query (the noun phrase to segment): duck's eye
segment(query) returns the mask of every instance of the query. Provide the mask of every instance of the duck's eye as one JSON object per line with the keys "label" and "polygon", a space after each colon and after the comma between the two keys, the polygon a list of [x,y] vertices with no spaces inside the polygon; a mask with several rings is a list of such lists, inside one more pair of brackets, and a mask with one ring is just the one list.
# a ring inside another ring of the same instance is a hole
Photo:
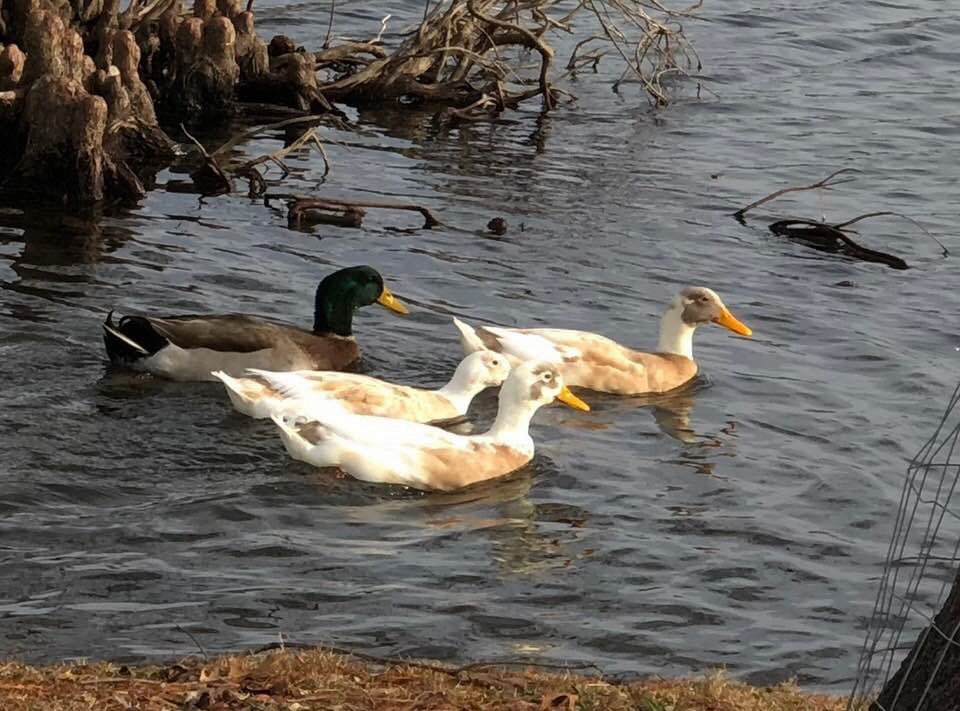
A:
{"label": "duck's eye", "polygon": [[546,382],[550,382],[553,378],[552,374],[550,373],[545,373],[543,376],[543,380]]}
{"label": "duck's eye", "polygon": [[500,361],[498,359],[494,359],[490,361],[492,366],[494,367],[498,367],[500,365]]}

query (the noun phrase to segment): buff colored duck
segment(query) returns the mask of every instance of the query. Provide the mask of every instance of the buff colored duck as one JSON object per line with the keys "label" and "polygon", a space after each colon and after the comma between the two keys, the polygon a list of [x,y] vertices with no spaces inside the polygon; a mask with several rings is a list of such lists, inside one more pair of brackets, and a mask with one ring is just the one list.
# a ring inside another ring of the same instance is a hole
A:
{"label": "buff colored duck", "polygon": [[223,382],[232,403],[238,411],[255,418],[265,418],[275,414],[300,415],[309,417],[316,407],[335,403],[343,406],[347,413],[382,416],[418,422],[427,422],[457,418],[465,415],[474,397],[485,389],[501,385],[510,372],[510,364],[506,356],[485,349],[468,355],[458,365],[450,381],[439,389],[426,389],[395,384],[365,375],[327,371],[272,372],[252,369],[246,377],[234,378],[220,371],[212,373]]}
{"label": "buff colored duck", "polygon": [[425,490],[452,490],[508,474],[529,462],[534,454],[534,443],[529,433],[529,421],[540,407],[557,399],[576,409],[588,412],[589,406],[566,389],[558,367],[545,363],[524,363],[513,369],[500,389],[498,414],[490,430],[483,434],[464,436],[424,424],[381,417],[346,414],[304,422],[273,415],[288,453],[294,458],[321,467],[337,467],[356,479],[377,483],[398,484]]}
{"label": "buff colored duck", "polygon": [[360,350],[352,332],[353,312],[359,308],[376,302],[399,315],[408,313],[407,308],[387,288],[380,274],[370,266],[357,266],[336,271],[323,279],[316,289],[314,323],[312,331],[247,315],[125,316],[114,322],[111,311],[103,325],[104,342],[110,360],[174,380],[185,381],[213,380],[215,370],[239,376],[250,367],[276,371],[297,370],[341,370],[358,359]]}
{"label": "buff colored duck", "polygon": [[673,300],[661,320],[658,352],[648,353],[634,350],[602,335],[584,331],[545,328],[525,329],[490,327],[473,327],[457,319],[453,320],[460,333],[462,347],[467,354],[480,349],[488,349],[507,354],[514,366],[523,360],[534,359],[557,364],[567,384],[604,392],[626,395],[667,392],[681,386],[696,376],[699,367],[693,357],[693,334],[699,326],[708,323],[716,323],[740,335],[751,336],[753,331],[737,319],[713,290],[703,287],[684,288]]}

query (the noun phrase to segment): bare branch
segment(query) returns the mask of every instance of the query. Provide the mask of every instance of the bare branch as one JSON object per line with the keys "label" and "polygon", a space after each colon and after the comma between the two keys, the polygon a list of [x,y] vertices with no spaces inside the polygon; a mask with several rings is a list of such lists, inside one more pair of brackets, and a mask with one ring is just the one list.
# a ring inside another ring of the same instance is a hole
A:
{"label": "bare branch", "polygon": [[813,190],[822,188],[827,189],[836,185],[855,180],[851,178],[840,180],[832,180],[837,176],[850,173],[861,173],[862,171],[852,168],[846,168],[835,171],[822,180],[807,186],[794,186],[785,188],[774,192],[736,211],[733,215],[737,220],[742,222],[744,216],[748,211],[788,193]]}

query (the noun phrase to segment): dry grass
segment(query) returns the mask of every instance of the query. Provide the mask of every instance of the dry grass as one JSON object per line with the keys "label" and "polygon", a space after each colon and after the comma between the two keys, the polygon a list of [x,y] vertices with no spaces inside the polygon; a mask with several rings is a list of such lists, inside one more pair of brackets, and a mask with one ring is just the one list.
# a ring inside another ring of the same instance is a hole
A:
{"label": "dry grass", "polygon": [[12,662],[0,665],[0,706],[4,711],[155,710],[183,709],[289,711],[325,710],[338,711],[450,711],[464,709],[480,711],[763,711],[842,711],[845,702],[841,698],[805,693],[790,683],[761,689],[730,680],[720,672],[699,679],[675,680],[654,679],[626,684],[609,683],[600,678],[551,673],[540,670],[472,666],[458,669],[429,664],[360,661],[352,657],[319,649],[287,650],[204,660],[191,658],[172,665],[129,668],[106,663],[35,667]]}

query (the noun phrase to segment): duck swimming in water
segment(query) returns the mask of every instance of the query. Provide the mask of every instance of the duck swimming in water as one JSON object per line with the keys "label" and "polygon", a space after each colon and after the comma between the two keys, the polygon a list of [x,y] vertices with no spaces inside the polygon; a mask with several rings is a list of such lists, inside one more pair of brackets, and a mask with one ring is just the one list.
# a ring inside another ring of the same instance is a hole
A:
{"label": "duck swimming in water", "polygon": [[657,352],[650,353],[634,350],[602,335],[585,331],[545,328],[524,329],[492,327],[474,327],[454,318],[454,323],[460,332],[461,344],[465,353],[486,349],[504,353],[514,365],[525,360],[535,359],[557,364],[567,384],[615,394],[630,395],[665,392],[680,387],[696,376],[699,367],[693,357],[693,334],[702,324],[715,323],[743,336],[752,336],[752,330],[737,319],[725,305],[717,293],[707,287],[689,287],[682,290],[671,302],[661,321]]}
{"label": "duck swimming in water", "polygon": [[527,464],[534,456],[534,443],[529,433],[529,421],[540,407],[557,399],[579,410],[587,411],[590,407],[568,390],[557,366],[545,363],[524,363],[513,369],[501,388],[497,417],[486,434],[460,435],[432,426],[401,420],[337,412],[306,422],[273,414],[287,452],[295,459],[321,467],[337,467],[354,478],[369,482],[396,484],[424,490],[452,490],[508,474]]}
{"label": "duck swimming in water", "polygon": [[103,325],[104,343],[110,360],[174,380],[185,381],[215,380],[212,370],[240,376],[249,368],[277,371],[296,370],[342,370],[359,358],[360,349],[352,333],[353,313],[358,308],[377,303],[398,314],[408,314],[407,309],[387,288],[381,275],[370,266],[357,266],[339,270],[325,277],[316,288],[313,330],[309,330],[244,314],[163,316],[127,315],[114,322],[111,311]]}
{"label": "duck swimming in water", "polygon": [[486,388],[500,386],[511,371],[507,356],[483,349],[466,356],[457,367],[450,381],[439,389],[427,389],[395,384],[365,375],[327,371],[272,372],[253,369],[243,378],[234,378],[220,371],[212,373],[223,382],[236,410],[255,418],[265,418],[275,414],[310,417],[310,413],[316,411],[327,412],[330,404],[342,406],[346,412],[424,422],[454,419],[465,415],[474,397]]}

